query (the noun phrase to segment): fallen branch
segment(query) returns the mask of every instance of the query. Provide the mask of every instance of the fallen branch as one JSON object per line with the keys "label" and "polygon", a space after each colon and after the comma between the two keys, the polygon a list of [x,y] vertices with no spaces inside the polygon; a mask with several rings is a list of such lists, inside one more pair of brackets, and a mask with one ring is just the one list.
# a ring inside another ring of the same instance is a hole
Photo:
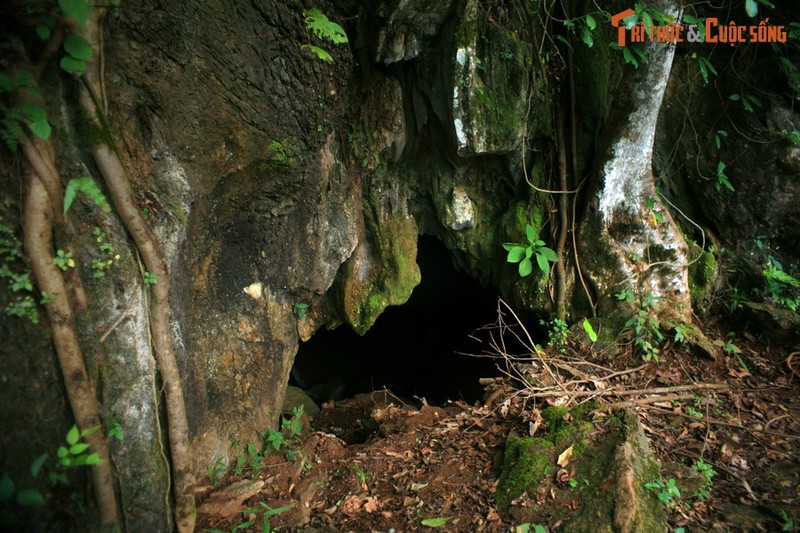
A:
{"label": "fallen branch", "polygon": [[702,383],[700,384],[684,385],[672,387],[663,387],[648,389],[625,390],[611,389],[600,391],[549,391],[528,393],[529,397],[541,398],[569,396],[574,397],[597,396],[630,396],[648,394],[666,394],[685,391],[696,390],[717,390],[721,391],[728,390],[729,386],[725,384]]}
{"label": "fallen branch", "polygon": [[751,433],[756,432],[781,438],[800,439],[800,435],[794,435],[762,429],[758,429],[751,427],[746,427],[742,425],[708,418],[698,419],[684,413],[672,411],[654,406],[643,406],[643,407],[663,413],[690,419],[696,421],[721,426],[742,430]]}

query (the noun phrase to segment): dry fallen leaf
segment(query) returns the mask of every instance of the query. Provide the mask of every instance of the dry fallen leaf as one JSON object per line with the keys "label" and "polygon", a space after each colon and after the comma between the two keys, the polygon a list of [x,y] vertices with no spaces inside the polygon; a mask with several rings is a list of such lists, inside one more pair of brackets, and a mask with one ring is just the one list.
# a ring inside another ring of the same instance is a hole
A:
{"label": "dry fallen leaf", "polygon": [[350,515],[354,514],[360,509],[362,502],[362,498],[358,496],[352,495],[348,495],[344,500],[341,506],[341,509],[345,514]]}
{"label": "dry fallen leaf", "polygon": [[557,465],[563,467],[568,465],[572,455],[574,445],[568,448],[563,452],[559,456],[557,460]]}
{"label": "dry fallen leaf", "polygon": [[368,497],[364,499],[363,506],[364,510],[368,513],[372,513],[378,510],[379,506],[378,502],[377,497],[371,496],[373,497]]}

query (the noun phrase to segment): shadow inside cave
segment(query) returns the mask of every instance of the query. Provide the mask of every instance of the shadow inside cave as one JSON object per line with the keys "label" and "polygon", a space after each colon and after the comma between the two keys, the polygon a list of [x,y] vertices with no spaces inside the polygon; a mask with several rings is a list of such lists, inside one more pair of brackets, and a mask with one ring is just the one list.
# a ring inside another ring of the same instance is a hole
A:
{"label": "shadow inside cave", "polygon": [[471,404],[481,399],[483,390],[478,378],[500,376],[494,359],[462,355],[480,353],[480,344],[469,336],[477,329],[496,321],[498,296],[492,289],[483,287],[474,279],[454,267],[449,251],[434,237],[420,236],[417,261],[421,269],[422,281],[405,305],[388,307],[365,335],[359,336],[345,326],[330,330],[320,330],[308,341],[300,344],[289,383],[305,388],[316,401],[338,399],[385,388],[406,399],[425,398],[429,403],[440,404],[448,400],[463,400]]}

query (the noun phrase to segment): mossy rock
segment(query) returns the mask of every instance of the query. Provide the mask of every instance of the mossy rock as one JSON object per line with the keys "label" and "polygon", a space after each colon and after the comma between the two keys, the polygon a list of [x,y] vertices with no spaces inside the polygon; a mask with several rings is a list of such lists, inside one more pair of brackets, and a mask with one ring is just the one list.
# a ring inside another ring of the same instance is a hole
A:
{"label": "mossy rock", "polygon": [[604,437],[585,450],[578,460],[575,478],[588,481],[578,485],[578,491],[570,494],[570,498],[579,500],[580,506],[578,513],[571,517],[565,517],[564,532],[605,532],[646,533],[666,530],[667,516],[665,508],[654,493],[645,488],[643,484],[660,478],[659,467],[653,456],[636,415],[627,409],[615,413]]}
{"label": "mossy rock", "polygon": [[360,336],[367,332],[387,306],[404,304],[421,280],[421,273],[416,262],[418,230],[415,220],[411,216],[398,215],[373,225],[375,233],[372,246],[361,244],[343,266],[337,279],[340,311],[345,322]]}
{"label": "mossy rock", "polygon": [[693,308],[697,310],[704,311],[708,306],[710,297],[714,283],[717,277],[718,268],[716,258],[713,252],[703,250],[702,248],[695,243],[690,244],[690,257],[694,259],[689,265],[689,278],[690,294]]}
{"label": "mossy rock", "polygon": [[495,497],[498,504],[501,509],[507,510],[513,501],[518,498],[526,491],[530,494],[534,493],[542,480],[549,472],[555,460],[556,451],[552,442],[541,438],[512,438],[507,442],[504,456],[503,471]]}

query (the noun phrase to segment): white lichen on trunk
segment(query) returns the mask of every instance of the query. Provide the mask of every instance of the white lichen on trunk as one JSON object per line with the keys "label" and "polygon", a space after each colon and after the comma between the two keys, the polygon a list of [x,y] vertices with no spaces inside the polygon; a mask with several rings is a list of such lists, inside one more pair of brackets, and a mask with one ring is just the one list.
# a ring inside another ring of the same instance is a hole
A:
{"label": "white lichen on trunk", "polygon": [[[668,211],[661,206],[656,193],[652,165],[652,155],[660,108],[671,70],[675,45],[655,42],[648,46],[649,63],[641,65],[628,95],[617,102],[616,113],[628,113],[625,125],[617,130],[611,141],[608,159],[601,165],[602,181],[597,197],[597,215],[600,220],[600,238],[603,248],[614,257],[616,274],[608,277],[607,266],[595,271],[593,276],[597,286],[605,296],[630,289],[641,298],[650,295],[663,301],[660,311],[664,316],[680,321],[689,321],[691,310],[688,281],[688,249],[681,233]],[[677,9],[671,2],[663,8],[668,15],[679,16]],[[650,202],[662,220],[655,215],[648,203]]]}

